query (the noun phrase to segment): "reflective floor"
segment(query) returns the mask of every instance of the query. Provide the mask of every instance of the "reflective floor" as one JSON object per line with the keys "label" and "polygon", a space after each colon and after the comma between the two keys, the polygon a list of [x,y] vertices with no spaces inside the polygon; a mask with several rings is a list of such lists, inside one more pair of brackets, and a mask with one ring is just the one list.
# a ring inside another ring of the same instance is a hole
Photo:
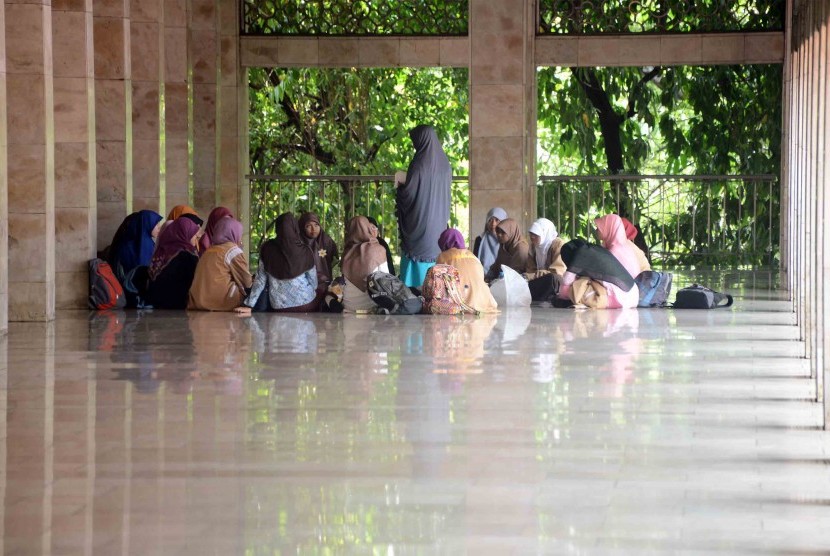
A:
{"label": "reflective floor", "polygon": [[673,552],[772,553],[827,553],[830,546],[830,434],[820,431],[821,417],[789,304],[767,276],[732,274],[707,282],[738,294],[734,311],[632,311],[514,310],[483,318],[259,315],[247,319],[228,314],[170,312],[64,313],[52,324],[12,324],[8,337],[0,339],[0,465],[2,545],[5,554],[104,554],[640,554]]}

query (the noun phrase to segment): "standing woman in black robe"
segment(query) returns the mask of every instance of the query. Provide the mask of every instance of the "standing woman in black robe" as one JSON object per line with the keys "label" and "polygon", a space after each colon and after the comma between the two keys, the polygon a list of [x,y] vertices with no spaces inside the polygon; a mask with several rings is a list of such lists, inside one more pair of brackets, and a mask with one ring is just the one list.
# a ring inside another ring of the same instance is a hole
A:
{"label": "standing woman in black robe", "polygon": [[434,128],[429,125],[419,125],[409,132],[416,152],[407,172],[406,181],[398,186],[396,194],[396,209],[400,232],[401,250],[400,278],[407,286],[420,288],[429,268],[434,265],[439,253],[438,238],[447,227],[450,216],[452,170]]}

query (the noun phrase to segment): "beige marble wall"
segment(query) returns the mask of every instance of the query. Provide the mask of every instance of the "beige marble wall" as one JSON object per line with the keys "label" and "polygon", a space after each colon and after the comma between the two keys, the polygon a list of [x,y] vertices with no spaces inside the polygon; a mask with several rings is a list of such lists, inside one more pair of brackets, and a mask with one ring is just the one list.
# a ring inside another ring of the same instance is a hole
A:
{"label": "beige marble wall", "polygon": [[186,0],[164,0],[164,75],[163,79],[165,107],[164,127],[165,149],[165,187],[164,208],[168,210],[178,204],[189,201],[189,191],[191,160],[188,147],[190,126],[189,103],[191,96],[191,85],[188,69],[188,13]]}
{"label": "beige marble wall", "polygon": [[7,226],[8,218],[8,200],[7,189],[8,185],[7,146],[6,84],[5,22],[5,3],[0,3],[0,45],[0,337],[8,331],[8,230]]}
{"label": "beige marble wall", "polygon": [[99,249],[109,244],[116,229],[125,216],[132,211],[133,167],[133,157],[131,61],[131,34],[128,8],[123,0],[94,0],[93,5],[95,80],[95,116],[97,193],[97,245]]}
{"label": "beige marble wall", "polygon": [[97,238],[96,187],[95,93],[92,0],[52,0],[52,25],[54,80],[55,158],[56,305],[58,309],[87,307],[88,279],[87,261],[95,255]]}
{"label": "beige marble wall", "polygon": [[55,210],[53,80],[51,9],[49,4],[32,4],[6,0],[5,5],[7,112],[7,127],[15,133],[8,133],[8,200],[9,270],[9,319],[14,321],[27,320],[50,320],[54,318],[55,298]]}
{"label": "beige marble wall", "polygon": [[527,60],[532,60],[532,34],[527,33],[532,17],[532,3],[528,0],[471,0],[469,34],[471,50],[470,59],[470,140],[471,228],[474,234],[483,229],[486,213],[492,206],[501,206],[524,227],[533,215],[530,190],[534,178],[535,154],[533,149],[528,149],[528,134],[533,130],[534,109],[533,81],[535,77],[532,64],[527,64]]}
{"label": "beige marble wall", "polygon": [[163,177],[162,170],[164,166],[160,150],[161,100],[163,88],[161,79],[164,29],[163,16],[163,0],[130,0],[130,45],[132,100],[133,210],[149,209],[159,211]]}
{"label": "beige marble wall", "polygon": [[217,204],[228,207],[236,216],[244,216],[247,222],[248,208],[247,192],[243,199],[244,168],[240,164],[240,160],[247,160],[247,72],[239,67],[239,38],[237,21],[233,15],[238,12],[238,0],[219,0],[220,42],[218,129],[219,143],[217,152],[218,180]]}
{"label": "beige marble wall", "polygon": [[219,95],[218,66],[220,43],[217,14],[219,0],[191,0],[189,54],[193,77],[193,178],[194,182],[192,203],[197,212],[206,215],[217,204],[219,176],[217,157],[220,141],[218,131]]}

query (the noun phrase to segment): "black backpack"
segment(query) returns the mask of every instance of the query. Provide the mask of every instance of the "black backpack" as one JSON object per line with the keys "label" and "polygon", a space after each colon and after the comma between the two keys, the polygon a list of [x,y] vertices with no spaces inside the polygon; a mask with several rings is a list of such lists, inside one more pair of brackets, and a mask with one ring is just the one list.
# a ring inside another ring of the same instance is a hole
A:
{"label": "black backpack", "polygon": [[670,272],[644,271],[634,279],[639,291],[639,298],[638,307],[664,307],[668,304],[668,300],[671,290],[673,276]]}
{"label": "black backpack", "polygon": [[391,274],[379,271],[371,274],[367,279],[367,292],[378,307],[380,312],[386,314],[411,315],[420,313],[423,305],[422,298],[415,296],[407,286],[397,277]]}
{"label": "black backpack", "polygon": [[[675,302],[672,308],[681,309],[711,309],[725,307],[730,307],[733,303],[733,298],[731,295],[718,292],[697,284],[692,284],[692,286],[680,289],[677,293]],[[724,300],[728,301],[724,304],[721,304]]]}

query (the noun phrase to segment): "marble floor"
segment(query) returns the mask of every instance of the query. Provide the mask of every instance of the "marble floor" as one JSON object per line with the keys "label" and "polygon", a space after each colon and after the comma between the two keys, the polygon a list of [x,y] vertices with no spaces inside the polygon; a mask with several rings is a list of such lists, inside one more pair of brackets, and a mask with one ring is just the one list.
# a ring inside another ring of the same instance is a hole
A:
{"label": "marble floor", "polygon": [[[53,324],[13,323],[0,348],[0,522],[3,552],[10,554],[477,554],[829,553],[830,544],[830,433],[821,431],[821,414],[789,302],[768,274],[709,275],[709,283],[737,294],[734,309],[711,311],[582,311],[533,308],[482,318],[302,315],[294,316],[159,312],[61,313]],[[678,286],[694,276],[678,276]]]}

